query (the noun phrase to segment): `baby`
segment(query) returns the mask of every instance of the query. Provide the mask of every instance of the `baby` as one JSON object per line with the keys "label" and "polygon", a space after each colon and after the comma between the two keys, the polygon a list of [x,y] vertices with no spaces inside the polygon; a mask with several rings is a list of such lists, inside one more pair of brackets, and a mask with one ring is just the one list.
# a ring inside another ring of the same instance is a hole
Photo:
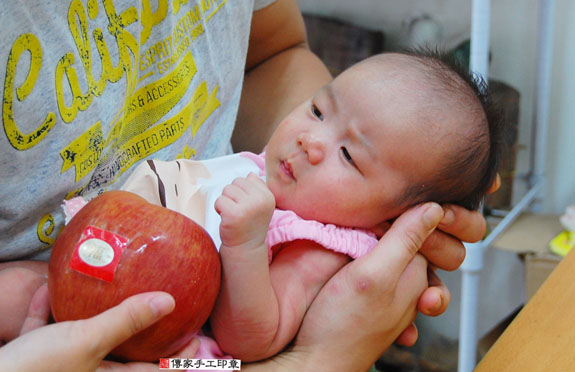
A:
{"label": "baby", "polygon": [[246,362],[266,358],[282,350],[295,336],[306,311],[324,284],[351,259],[360,257],[375,245],[384,225],[410,207],[425,201],[457,204],[475,210],[495,178],[501,149],[501,129],[483,92],[470,77],[434,54],[380,54],[351,67],[284,118],[273,134],[263,154],[242,153],[204,161],[179,160],[168,162],[150,161],[140,164],[123,188],[141,195],[149,201],[180,212],[204,226],[220,249],[223,271],[221,291],[210,319],[211,332],[218,345],[204,338],[199,357],[231,355]]}
{"label": "baby", "polygon": [[221,350],[245,361],[259,360],[280,352],[295,336],[307,309],[323,285],[351,258],[362,256],[378,242],[376,234],[383,225],[413,205],[426,201],[450,202],[475,210],[495,178],[501,145],[501,129],[490,111],[488,100],[472,79],[435,55],[409,54],[383,54],[368,59],[347,70],[284,118],[273,134],[263,154],[241,153],[200,162],[184,160],[170,162],[150,161],[139,166],[123,188],[137,193],[150,201],[181,212],[204,226],[220,248],[223,270],[222,287],[210,320],[211,330]]}

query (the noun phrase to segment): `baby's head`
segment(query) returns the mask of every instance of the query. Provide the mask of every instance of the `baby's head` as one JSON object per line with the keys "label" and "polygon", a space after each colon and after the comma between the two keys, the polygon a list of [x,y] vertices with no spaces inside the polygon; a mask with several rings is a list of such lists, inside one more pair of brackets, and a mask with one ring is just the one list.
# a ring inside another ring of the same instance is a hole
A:
{"label": "baby's head", "polygon": [[501,149],[501,129],[491,110],[489,101],[483,92],[465,72],[434,53],[379,54],[351,67],[284,118],[272,136],[266,150],[267,183],[276,198],[277,208],[293,210],[303,218],[352,227],[370,228],[399,214],[409,207],[424,201],[449,202],[476,209],[495,177]]}

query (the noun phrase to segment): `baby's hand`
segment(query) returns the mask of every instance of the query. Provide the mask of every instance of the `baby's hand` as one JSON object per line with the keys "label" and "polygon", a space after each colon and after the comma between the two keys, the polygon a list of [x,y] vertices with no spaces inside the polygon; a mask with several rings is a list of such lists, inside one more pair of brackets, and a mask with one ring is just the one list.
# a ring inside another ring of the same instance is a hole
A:
{"label": "baby's hand", "polygon": [[275,198],[262,179],[251,172],[247,177],[235,179],[231,184],[225,187],[221,196],[215,201],[215,209],[221,217],[220,236],[223,245],[230,247],[255,248],[264,243],[275,206]]}

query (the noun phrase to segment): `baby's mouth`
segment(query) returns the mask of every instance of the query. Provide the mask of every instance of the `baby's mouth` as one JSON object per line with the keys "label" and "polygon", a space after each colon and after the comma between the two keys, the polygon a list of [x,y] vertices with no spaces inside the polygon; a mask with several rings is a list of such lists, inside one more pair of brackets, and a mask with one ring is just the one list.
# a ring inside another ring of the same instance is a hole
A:
{"label": "baby's mouth", "polygon": [[290,178],[295,180],[295,179],[291,165],[286,161],[284,160],[283,159],[280,163],[280,167],[281,171],[285,174]]}

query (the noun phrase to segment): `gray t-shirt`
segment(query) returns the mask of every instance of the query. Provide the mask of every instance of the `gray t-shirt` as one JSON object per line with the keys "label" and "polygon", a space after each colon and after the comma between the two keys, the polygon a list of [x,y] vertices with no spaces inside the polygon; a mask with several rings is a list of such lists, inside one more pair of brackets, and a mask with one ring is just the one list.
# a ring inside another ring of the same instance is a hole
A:
{"label": "gray t-shirt", "polygon": [[89,197],[107,190],[119,188],[136,162],[149,158],[168,160],[179,158],[205,159],[226,154],[231,151],[229,143],[239,104],[252,14],[274,0],[197,0],[117,1],[75,0],[49,2],[36,0],[14,3],[0,10],[1,37],[0,42],[0,82],[2,86],[2,122],[4,130],[0,132],[0,261],[32,257],[45,259],[64,221],[60,206],[63,199],[76,195]]}

